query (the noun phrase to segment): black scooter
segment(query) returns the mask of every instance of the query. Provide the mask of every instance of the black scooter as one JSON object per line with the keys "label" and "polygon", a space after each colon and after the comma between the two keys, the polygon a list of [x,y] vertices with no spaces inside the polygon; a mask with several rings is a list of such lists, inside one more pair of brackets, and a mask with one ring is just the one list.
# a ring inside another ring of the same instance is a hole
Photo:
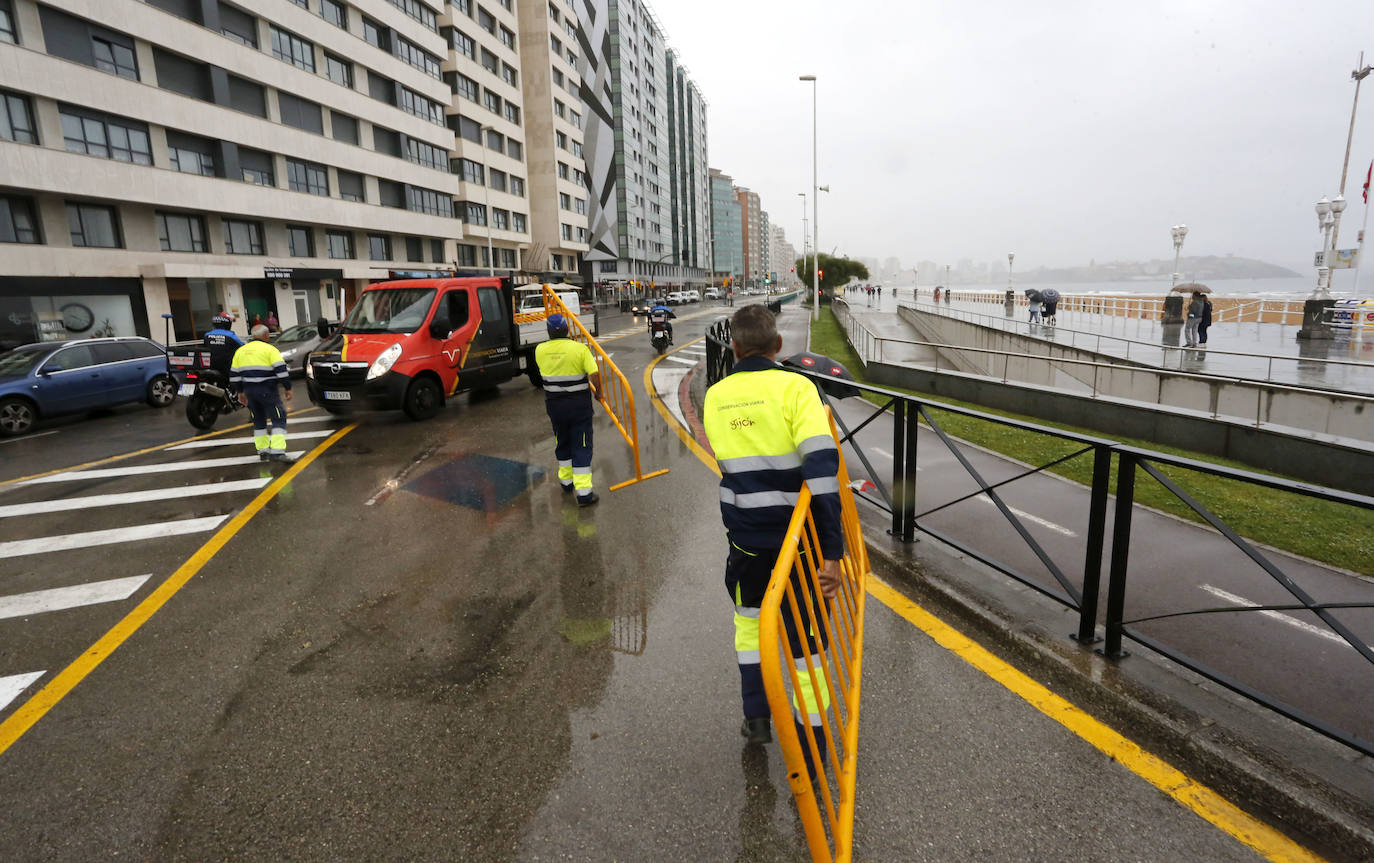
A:
{"label": "black scooter", "polygon": [[215,369],[204,368],[186,372],[185,378],[186,383],[195,385],[195,391],[187,398],[186,415],[192,426],[201,431],[206,431],[212,428],[220,415],[228,415],[242,408],[234,392],[230,386],[227,376]]}
{"label": "black scooter", "polygon": [[651,343],[654,348],[659,355],[663,354],[670,343],[666,322],[653,321],[650,325]]}

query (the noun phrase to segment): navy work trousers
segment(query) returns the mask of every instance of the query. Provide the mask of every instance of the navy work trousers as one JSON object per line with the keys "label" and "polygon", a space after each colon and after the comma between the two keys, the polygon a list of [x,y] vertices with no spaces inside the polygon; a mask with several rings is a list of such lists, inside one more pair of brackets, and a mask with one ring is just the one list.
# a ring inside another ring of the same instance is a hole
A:
{"label": "navy work trousers", "polygon": [[583,392],[569,395],[555,395],[546,399],[546,408],[555,436],[555,455],[558,463],[560,484],[574,487],[579,497],[586,497],[593,492],[591,469],[593,446],[593,410],[589,393]]}

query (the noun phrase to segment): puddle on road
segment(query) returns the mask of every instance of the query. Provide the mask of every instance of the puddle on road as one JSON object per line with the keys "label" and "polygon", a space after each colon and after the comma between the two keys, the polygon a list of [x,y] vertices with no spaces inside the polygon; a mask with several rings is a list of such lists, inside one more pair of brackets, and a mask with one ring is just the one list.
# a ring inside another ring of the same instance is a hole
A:
{"label": "puddle on road", "polygon": [[543,479],[547,472],[545,468],[518,461],[479,454],[467,454],[446,462],[403,486],[407,491],[484,512],[494,512],[506,508],[535,482]]}

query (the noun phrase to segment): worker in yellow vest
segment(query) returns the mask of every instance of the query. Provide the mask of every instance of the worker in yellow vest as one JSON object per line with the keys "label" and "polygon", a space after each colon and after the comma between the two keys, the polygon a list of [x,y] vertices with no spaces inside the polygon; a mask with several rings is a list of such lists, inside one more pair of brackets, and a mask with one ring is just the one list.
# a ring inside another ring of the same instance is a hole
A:
{"label": "worker in yellow vest", "polygon": [[578,506],[590,506],[600,499],[593,489],[591,465],[593,446],[593,392],[600,389],[599,369],[589,347],[569,337],[569,324],[562,314],[549,315],[546,323],[549,339],[536,346],[535,359],[546,396],[546,409],[554,430],[559,482],[564,492],[575,492]]}
{"label": "worker in yellow vest", "polygon": [[286,410],[277,387],[284,388],[287,402],[291,399],[291,381],[288,368],[278,349],[270,343],[270,329],[260,323],[252,328],[250,341],[235,351],[230,370],[230,381],[237,391],[239,403],[249,408],[254,428],[254,445],[262,461],[292,462],[286,451]]}

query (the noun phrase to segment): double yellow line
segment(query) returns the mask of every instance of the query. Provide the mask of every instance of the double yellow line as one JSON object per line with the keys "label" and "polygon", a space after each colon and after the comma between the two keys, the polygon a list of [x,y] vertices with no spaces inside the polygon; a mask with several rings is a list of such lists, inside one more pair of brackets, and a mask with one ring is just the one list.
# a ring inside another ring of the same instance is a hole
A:
{"label": "double yellow line", "polygon": [[[89,648],[11,714],[0,726],[0,755],[9,749],[23,734],[56,705],[158,611],[194,576],[271,500],[320,455],[357,427],[357,422],[337,431],[297,461],[284,473],[267,486],[240,512],[219,530],[170,576]],[[172,443],[90,463],[84,466],[109,462],[176,445]]]}

